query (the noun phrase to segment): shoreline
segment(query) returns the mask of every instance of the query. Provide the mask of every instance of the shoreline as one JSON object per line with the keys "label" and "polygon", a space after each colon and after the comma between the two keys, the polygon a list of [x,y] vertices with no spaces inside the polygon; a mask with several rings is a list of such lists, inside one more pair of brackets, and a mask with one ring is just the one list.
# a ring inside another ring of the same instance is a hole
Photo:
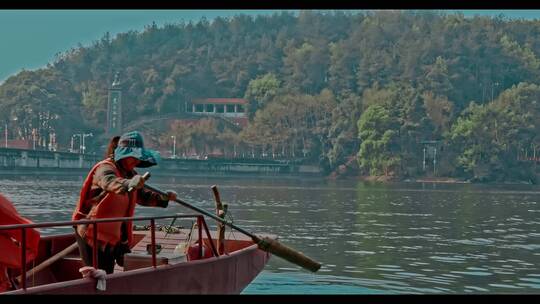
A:
{"label": "shoreline", "polygon": [[403,180],[403,182],[407,182],[428,183],[439,183],[458,184],[472,184],[472,182],[464,180],[462,180],[454,178],[421,178],[419,179],[409,179]]}
{"label": "shoreline", "polygon": [[402,179],[394,177],[388,176],[343,176],[336,178],[331,178],[327,177],[328,179],[339,180],[357,180],[365,182],[392,183],[422,183],[445,184],[464,184],[487,185],[533,185],[535,184],[530,182],[524,181],[514,181],[492,182],[476,182],[455,178],[449,177],[427,178],[410,178]]}
{"label": "shoreline", "polygon": [[[296,174],[278,173],[262,174],[254,172],[246,172],[198,171],[200,172],[180,170],[176,171],[170,170],[161,170],[157,168],[146,170],[157,177],[177,177],[210,178],[226,178],[251,179],[255,178],[262,179],[284,179],[288,180],[293,179],[320,180],[332,181],[343,180],[382,183],[421,183],[444,184],[475,184],[494,185],[498,184],[509,185],[534,185],[534,183],[523,181],[489,182],[473,182],[456,178],[447,177],[429,178],[412,178],[402,179],[391,176],[355,176],[351,175],[341,176],[335,176],[312,173]],[[18,168],[17,170],[0,168],[0,178],[38,176],[64,176],[85,177],[91,168]],[[139,168],[139,173],[146,172]]]}

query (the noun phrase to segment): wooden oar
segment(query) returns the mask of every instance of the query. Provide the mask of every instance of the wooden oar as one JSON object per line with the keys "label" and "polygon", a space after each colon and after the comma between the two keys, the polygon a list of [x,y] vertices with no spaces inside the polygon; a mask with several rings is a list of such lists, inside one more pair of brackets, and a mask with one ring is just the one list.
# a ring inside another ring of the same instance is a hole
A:
{"label": "wooden oar", "polygon": [[[294,250],[280,243],[276,240],[266,237],[261,238],[213,214],[206,211],[181,200],[177,198],[175,201],[188,208],[198,212],[207,216],[242,233],[250,237],[258,246],[261,250],[271,253],[284,259],[292,263],[314,272],[318,271],[322,267],[320,263],[306,256],[300,252]],[[162,195],[169,195],[163,191],[146,184],[143,187]]]}

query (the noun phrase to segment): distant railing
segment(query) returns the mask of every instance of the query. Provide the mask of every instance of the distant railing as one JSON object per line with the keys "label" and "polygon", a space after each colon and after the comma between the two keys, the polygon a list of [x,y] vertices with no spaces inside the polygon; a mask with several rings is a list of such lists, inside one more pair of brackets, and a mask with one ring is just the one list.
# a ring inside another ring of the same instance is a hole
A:
{"label": "distant railing", "polygon": [[161,120],[165,120],[175,118],[195,118],[199,119],[200,117],[189,113],[181,112],[177,112],[173,113],[165,114],[163,115],[147,116],[141,119],[131,122],[127,124],[122,127],[123,131],[131,131],[141,125],[152,122]]}
{"label": "distant railing", "polygon": [[525,161],[540,162],[540,157],[521,157],[523,158],[518,158],[518,161]]}

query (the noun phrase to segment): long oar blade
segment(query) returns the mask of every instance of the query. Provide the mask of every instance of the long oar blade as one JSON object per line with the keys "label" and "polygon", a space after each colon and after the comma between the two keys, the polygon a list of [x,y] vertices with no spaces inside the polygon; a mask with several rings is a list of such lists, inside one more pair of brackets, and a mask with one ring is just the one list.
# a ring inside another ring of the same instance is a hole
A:
{"label": "long oar blade", "polygon": [[320,269],[321,265],[320,263],[308,257],[300,252],[294,250],[280,243],[276,240],[266,237],[260,239],[254,236],[253,241],[257,243],[258,247],[262,250],[273,254],[282,258],[292,263],[302,267],[313,272],[316,272]]}

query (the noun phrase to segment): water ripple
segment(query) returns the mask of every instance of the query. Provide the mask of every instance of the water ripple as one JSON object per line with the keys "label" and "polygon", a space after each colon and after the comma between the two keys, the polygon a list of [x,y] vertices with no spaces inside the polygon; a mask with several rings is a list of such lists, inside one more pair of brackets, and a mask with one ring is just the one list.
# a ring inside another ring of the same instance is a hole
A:
{"label": "water ripple", "polygon": [[[540,222],[537,217],[540,192],[537,186],[515,186],[394,184],[372,185],[350,181],[329,182],[325,181],[236,179],[232,178],[181,178],[167,179],[156,176],[152,183],[158,187],[177,191],[180,197],[204,209],[213,211],[214,207],[210,186],[217,183],[223,201],[229,204],[230,215],[236,224],[249,231],[265,232],[278,235],[283,243],[321,262],[323,266],[317,274],[307,274],[297,266],[274,256],[259,277],[247,288],[246,293],[407,293],[488,293],[492,292],[537,293],[540,285],[539,239]],[[53,179],[45,185],[39,177],[13,180],[0,179],[0,191],[12,199],[20,213],[35,221],[65,220],[70,218],[83,180],[79,178],[69,180]],[[136,215],[157,215],[186,212],[185,208],[172,204],[168,209],[137,207]],[[59,233],[59,229],[41,229],[42,234]]]}

